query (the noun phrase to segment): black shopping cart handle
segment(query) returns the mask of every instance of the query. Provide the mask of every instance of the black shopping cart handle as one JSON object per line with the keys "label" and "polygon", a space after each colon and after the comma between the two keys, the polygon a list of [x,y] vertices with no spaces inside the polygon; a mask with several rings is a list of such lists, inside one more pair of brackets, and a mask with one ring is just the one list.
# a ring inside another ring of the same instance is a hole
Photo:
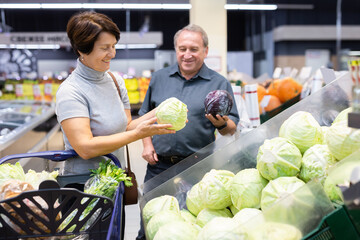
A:
{"label": "black shopping cart handle", "polygon": [[[79,155],[73,150],[61,150],[57,151],[47,151],[30,153],[18,154],[9,155],[4,157],[0,159],[0,164],[2,164],[7,161],[14,159],[26,158],[30,158],[35,157],[48,159],[50,160],[60,162],[58,161],[63,161],[69,158],[73,157],[77,157]],[[112,160],[115,165],[121,168],[121,165],[119,161],[115,155],[111,154],[107,154],[103,156],[105,156]]]}

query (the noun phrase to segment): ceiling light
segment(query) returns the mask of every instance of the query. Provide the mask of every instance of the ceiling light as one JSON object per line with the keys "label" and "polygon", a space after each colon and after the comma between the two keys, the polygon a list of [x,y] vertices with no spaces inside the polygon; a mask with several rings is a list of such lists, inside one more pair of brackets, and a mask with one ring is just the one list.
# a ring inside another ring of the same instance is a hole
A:
{"label": "ceiling light", "polygon": [[20,4],[16,3],[12,4],[10,3],[6,3],[8,4],[0,4],[0,8],[9,9],[39,9],[41,8],[41,4],[37,3],[32,3],[26,4],[22,3]]}
{"label": "ceiling light", "polygon": [[277,9],[277,5],[273,4],[225,4],[225,9],[228,10],[275,10]]}
{"label": "ceiling light", "polygon": [[186,10],[191,9],[191,4],[147,4],[125,3],[68,3],[33,3],[25,4],[21,3],[17,4],[7,3],[3,3],[5,4],[0,4],[0,8],[9,9],[169,9]]}
{"label": "ceiling light", "polygon": [[124,3],[123,6],[123,8],[128,9],[161,9],[162,4],[136,4],[128,3]]}
{"label": "ceiling light", "polygon": [[42,3],[41,6],[41,8],[46,9],[75,9],[82,8],[82,4],[80,3]]}
{"label": "ceiling light", "polygon": [[101,3],[103,4],[97,3],[83,3],[82,6],[82,8],[87,9],[123,9],[123,4],[119,3]]}

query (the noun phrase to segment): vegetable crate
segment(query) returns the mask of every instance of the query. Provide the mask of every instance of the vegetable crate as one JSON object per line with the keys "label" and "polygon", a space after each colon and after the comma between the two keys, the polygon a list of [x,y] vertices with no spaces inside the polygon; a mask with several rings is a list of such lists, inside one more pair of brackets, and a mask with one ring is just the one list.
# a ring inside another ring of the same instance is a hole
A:
{"label": "vegetable crate", "polygon": [[360,236],[355,227],[349,215],[347,208],[343,205],[339,205],[335,210],[323,218],[323,219],[317,228],[304,237],[303,240],[334,240],[332,239],[339,240],[355,240],[360,239]]}
{"label": "vegetable crate", "polygon": [[[39,190],[33,191],[25,191],[16,196],[0,201],[0,239],[71,239],[75,238],[80,239],[120,239],[122,222],[122,212],[124,187],[124,183],[121,182],[116,192],[115,202],[106,197],[84,193],[76,189],[70,188],[61,188],[57,182],[53,181],[44,181],[39,185]],[[63,161],[72,157],[78,156],[75,151],[48,151],[34,153],[10,155],[0,159],[0,164],[12,159],[27,158],[42,158],[54,161]],[[118,159],[112,154],[104,155],[113,161],[116,166],[121,167]],[[90,205],[90,210],[84,211]]]}

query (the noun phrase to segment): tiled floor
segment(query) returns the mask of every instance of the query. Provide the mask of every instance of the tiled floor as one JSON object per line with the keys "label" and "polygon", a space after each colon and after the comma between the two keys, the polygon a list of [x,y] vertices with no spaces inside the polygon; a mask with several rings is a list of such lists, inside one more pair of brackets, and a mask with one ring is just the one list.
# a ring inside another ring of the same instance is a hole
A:
{"label": "tiled floor", "polygon": [[[131,162],[131,169],[135,172],[139,188],[143,184],[143,180],[145,175],[146,167],[147,163],[141,156],[143,149],[142,141],[140,140],[135,142],[134,142],[129,145],[129,151]],[[138,204],[134,205],[125,206],[125,216],[126,214],[125,223],[125,240],[135,240],[138,231],[140,226],[140,209]]]}

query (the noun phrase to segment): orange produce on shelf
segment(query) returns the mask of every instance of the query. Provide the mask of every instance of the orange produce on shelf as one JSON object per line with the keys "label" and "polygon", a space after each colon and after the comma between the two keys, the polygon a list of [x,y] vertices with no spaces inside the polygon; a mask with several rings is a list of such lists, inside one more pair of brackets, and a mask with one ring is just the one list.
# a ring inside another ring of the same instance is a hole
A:
{"label": "orange produce on shelf", "polygon": [[272,81],[267,89],[267,93],[270,95],[276,96],[279,97],[278,94],[278,89],[280,84],[282,80],[280,79],[276,79]]}
{"label": "orange produce on shelf", "polygon": [[302,90],[302,85],[297,82],[297,81],[290,77],[282,79],[278,87],[278,96],[281,102],[285,102],[297,96]]}
{"label": "orange produce on shelf", "polygon": [[257,84],[257,88],[258,102],[262,102],[261,101],[263,98],[267,93],[267,91],[264,86],[263,86],[259,84]]}
{"label": "orange produce on shelf", "polygon": [[276,108],[278,108],[282,104],[278,97],[277,97],[273,95],[265,95],[263,98],[262,102],[260,104],[260,114],[262,114],[263,110],[267,112],[271,111]]}

